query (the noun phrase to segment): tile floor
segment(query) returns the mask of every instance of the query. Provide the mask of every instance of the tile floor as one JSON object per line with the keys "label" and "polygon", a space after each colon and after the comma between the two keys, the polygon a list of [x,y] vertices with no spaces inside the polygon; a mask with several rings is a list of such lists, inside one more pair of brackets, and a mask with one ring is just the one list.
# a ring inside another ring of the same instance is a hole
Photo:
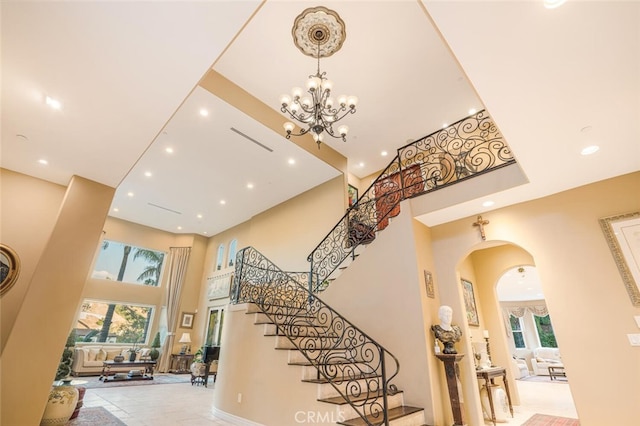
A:
{"label": "tile floor", "polygon": [[[188,383],[146,386],[119,387],[100,389],[87,389],[84,399],[84,406],[103,406],[129,426],[161,426],[165,425],[194,426],[233,426],[233,424],[222,420],[213,415],[211,409],[215,384],[211,383],[208,388],[193,386]],[[536,413],[578,418],[574,407],[569,385],[537,382],[517,381],[522,405],[514,407],[514,418],[509,418],[507,423],[499,423],[505,425],[520,425]],[[485,423],[491,426],[491,421]]]}

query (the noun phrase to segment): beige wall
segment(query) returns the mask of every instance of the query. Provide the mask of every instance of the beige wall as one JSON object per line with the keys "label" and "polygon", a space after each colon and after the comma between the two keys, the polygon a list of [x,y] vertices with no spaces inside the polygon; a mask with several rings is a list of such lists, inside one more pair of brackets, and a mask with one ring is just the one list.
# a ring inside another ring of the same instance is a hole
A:
{"label": "beige wall", "polygon": [[[34,240],[34,244],[39,245],[44,238],[46,242],[37,259],[28,259],[36,265],[29,279],[19,283],[24,288],[24,300],[14,318],[14,326],[6,342],[2,355],[1,408],[1,425],[30,425],[39,424],[65,343],[81,298],[82,291],[100,238],[103,226],[115,189],[81,178],[73,177],[60,204],[55,223],[49,232]],[[11,222],[3,216],[3,227],[31,226],[27,223]],[[38,354],[37,362],[24,354]],[[24,179],[17,178],[13,183],[20,187]],[[50,185],[42,184],[39,188],[46,192]],[[9,185],[3,180],[3,191]],[[27,234],[23,227],[21,235]],[[54,193],[59,193],[56,187]]]}
{"label": "beige wall", "polygon": [[[539,271],[545,296],[563,358],[579,417],[583,426],[597,426],[605,424],[636,424],[635,410],[640,392],[640,350],[629,345],[626,334],[638,332],[632,316],[640,314],[640,308],[632,306],[598,223],[598,218],[640,210],[640,173],[633,173],[525,203],[483,214],[483,218],[491,221],[486,227],[487,243],[481,243],[477,228],[472,227],[475,216],[434,227],[432,231],[434,254],[443,302],[454,307],[454,322],[464,323],[463,308],[459,282],[459,264],[473,250],[486,247],[491,241],[510,242],[530,253]],[[500,348],[500,323],[497,309],[493,309],[484,288],[479,296],[484,323],[496,338],[496,345]],[[611,357],[613,353],[615,358],[608,371],[608,376],[615,384],[616,392],[611,392],[608,386],[594,386],[593,365]],[[472,369],[472,361],[468,360],[463,372],[466,400],[475,395],[475,374]],[[470,424],[483,424],[477,411],[469,419]],[[495,271],[487,274],[483,281],[492,281],[499,273]],[[585,350],[585,342],[589,343],[589,350]]]}
{"label": "beige wall", "polygon": [[3,351],[22,303],[38,261],[44,250],[49,236],[54,228],[59,210],[66,191],[66,187],[0,168],[0,208],[1,212],[0,231],[0,241],[14,249],[18,254],[21,264],[20,273],[16,282],[10,290],[0,298],[0,353]]}

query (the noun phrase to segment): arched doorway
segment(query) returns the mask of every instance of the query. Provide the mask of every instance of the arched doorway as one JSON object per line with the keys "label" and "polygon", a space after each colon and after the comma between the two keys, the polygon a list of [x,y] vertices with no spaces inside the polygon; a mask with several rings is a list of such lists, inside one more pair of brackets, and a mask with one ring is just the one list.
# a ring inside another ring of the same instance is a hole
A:
{"label": "arched doorway", "polygon": [[[521,424],[536,413],[546,414],[577,418],[569,385],[564,378],[551,382],[549,376],[534,377],[531,361],[535,348],[555,345],[548,342],[544,329],[549,318],[544,295],[532,255],[524,249],[512,243],[492,241],[477,245],[458,265],[457,272],[461,280],[472,284],[477,314],[477,322],[468,322],[468,343],[471,348],[488,338],[492,364],[505,368],[514,405],[514,419],[508,418],[508,423]],[[498,289],[498,282],[510,282],[501,286],[509,286],[510,291]],[[517,362],[514,358],[524,358],[526,370]],[[510,312],[520,315],[512,322]],[[468,310],[467,303],[462,303],[461,310]],[[538,320],[531,312],[536,312]],[[519,314],[523,309],[526,314]]]}

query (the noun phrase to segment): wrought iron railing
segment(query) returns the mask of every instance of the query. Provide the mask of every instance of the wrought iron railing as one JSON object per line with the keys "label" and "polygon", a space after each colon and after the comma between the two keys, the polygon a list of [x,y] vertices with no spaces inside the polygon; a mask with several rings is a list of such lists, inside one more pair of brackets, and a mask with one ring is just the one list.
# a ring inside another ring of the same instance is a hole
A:
{"label": "wrought iron railing", "polygon": [[400,201],[424,194],[514,163],[515,159],[488,113],[483,110],[398,149],[396,156],[362,195],[311,253],[307,259],[311,264],[309,291],[316,292],[326,289],[328,277],[349,257],[354,257],[356,248],[374,240],[377,233],[388,225],[389,219],[400,214]]}
{"label": "wrought iron railing", "polygon": [[254,303],[276,326],[277,334],[285,336],[312,366],[317,369],[317,382],[330,384],[359,415],[369,425],[388,425],[388,397],[398,391],[390,382],[399,372],[399,363],[396,357],[308,290],[307,286],[296,281],[291,274],[283,271],[251,246],[238,252],[232,292],[232,303]]}

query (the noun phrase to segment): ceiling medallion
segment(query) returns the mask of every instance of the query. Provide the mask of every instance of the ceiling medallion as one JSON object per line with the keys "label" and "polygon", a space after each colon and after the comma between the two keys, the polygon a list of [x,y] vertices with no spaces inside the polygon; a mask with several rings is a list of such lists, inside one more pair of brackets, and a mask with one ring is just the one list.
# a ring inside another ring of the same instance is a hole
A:
{"label": "ceiling medallion", "polygon": [[295,44],[304,54],[315,58],[322,57],[327,57],[340,50],[346,37],[346,31],[344,22],[336,12],[321,6],[309,8],[296,17],[292,30],[292,34]]}
{"label": "ceiling medallion", "polygon": [[309,76],[306,85],[308,97],[300,87],[294,87],[291,95],[282,95],[280,100],[281,106],[281,111],[299,123],[300,131],[293,133],[297,126],[292,122],[285,122],[283,126],[286,132],[287,140],[292,136],[301,136],[309,133],[317,143],[319,148],[325,135],[345,141],[349,126],[341,125],[334,130],[333,125],[349,114],[356,113],[357,97],[342,95],[335,101],[331,96],[333,84],[320,69],[320,58],[330,56],[341,48],[346,36],[345,25],[337,13],[324,7],[307,8],[295,19],[292,33],[295,45],[306,55],[317,59],[317,73]]}

